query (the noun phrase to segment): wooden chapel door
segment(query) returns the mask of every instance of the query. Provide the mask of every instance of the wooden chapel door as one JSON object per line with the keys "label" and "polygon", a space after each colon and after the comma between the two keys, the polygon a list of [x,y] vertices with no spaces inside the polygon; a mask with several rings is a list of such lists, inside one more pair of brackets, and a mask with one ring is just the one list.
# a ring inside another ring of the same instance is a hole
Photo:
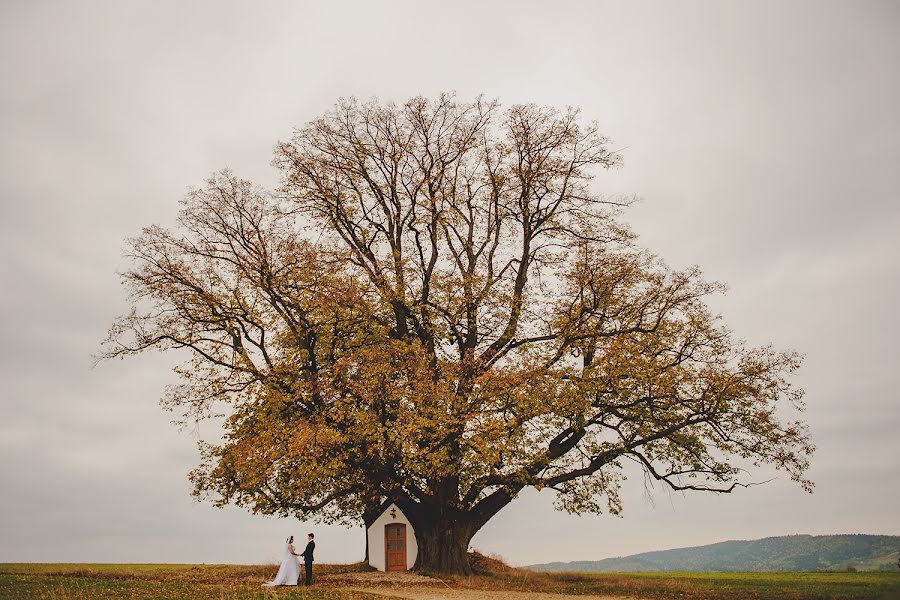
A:
{"label": "wooden chapel door", "polygon": [[401,523],[385,524],[385,570],[389,572],[392,571],[407,571],[406,534],[406,525]]}

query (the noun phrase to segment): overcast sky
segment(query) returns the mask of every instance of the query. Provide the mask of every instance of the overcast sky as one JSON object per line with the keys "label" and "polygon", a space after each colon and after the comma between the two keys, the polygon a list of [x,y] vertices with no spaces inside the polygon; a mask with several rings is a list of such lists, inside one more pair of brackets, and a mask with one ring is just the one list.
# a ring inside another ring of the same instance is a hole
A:
{"label": "overcast sky", "polygon": [[900,359],[897,341],[900,294],[900,7],[896,2],[320,2],[46,2],[4,0],[0,8],[0,431],[0,561],[161,562],[258,562],[276,560],[283,537],[317,531],[317,558],[330,563],[362,559],[363,532],[216,509],[190,499],[187,472],[197,463],[196,438],[211,431],[178,431],[157,403],[178,357],[151,355],[89,368],[110,323],[128,306],[118,280],[124,238],[155,222],[171,225],[184,190],[224,166],[268,186],[277,180],[270,163],[273,144],[347,95],[402,101],[413,95],[456,91],[462,100],[483,93],[508,105],[520,102],[580,106],[624,152],[624,167],[597,177],[598,192],[638,194],[644,200],[626,214],[644,244],[677,268],[699,263],[709,278],[729,283],[730,293],[711,302],[741,338],[806,353],[798,383],[807,389],[808,422],[818,449],[810,472],[816,491],[808,496],[786,478],[724,496],[647,491],[637,471],[625,484],[623,517],[575,517],[552,511],[550,491],[525,493],[476,535],[473,546],[515,564],[601,558],[651,550],[785,534],[869,533],[900,534]]}

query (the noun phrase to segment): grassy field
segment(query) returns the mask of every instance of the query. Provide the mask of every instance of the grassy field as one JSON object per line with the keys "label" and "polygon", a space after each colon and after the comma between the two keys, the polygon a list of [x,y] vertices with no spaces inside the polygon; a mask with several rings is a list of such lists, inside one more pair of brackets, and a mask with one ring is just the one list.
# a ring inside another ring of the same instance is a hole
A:
{"label": "grassy field", "polygon": [[468,582],[458,582],[462,586],[582,595],[586,594],[627,596],[636,598],[701,600],[714,599],[743,600],[816,600],[863,599],[900,600],[900,572],[829,573],[825,572],[786,573],[764,572],[736,573],[656,572],[634,573],[524,573],[518,569],[481,578],[473,578]]}
{"label": "grassy field", "polygon": [[[501,591],[542,592],[577,595],[594,594],[656,599],[801,600],[876,599],[900,599],[900,572],[816,573],[536,573],[510,568],[500,568],[489,574],[448,579],[444,587],[475,592]],[[259,583],[273,577],[277,568],[272,566],[204,565],[19,564],[0,564],[0,599],[86,600],[91,599],[259,599],[296,598],[312,600],[372,600],[391,596],[391,588],[385,588],[384,595],[372,595],[346,589],[336,584],[311,587],[263,589]],[[317,565],[317,575],[360,570],[362,565]]]}
{"label": "grassy field", "polygon": [[[229,600],[290,598],[310,600],[373,600],[379,597],[339,589],[327,588],[263,588],[260,583],[274,578],[278,566],[142,564],[32,564],[0,564],[0,599],[92,600],[97,599],[202,599]],[[325,566],[317,568],[317,573],[352,570],[354,566]]]}

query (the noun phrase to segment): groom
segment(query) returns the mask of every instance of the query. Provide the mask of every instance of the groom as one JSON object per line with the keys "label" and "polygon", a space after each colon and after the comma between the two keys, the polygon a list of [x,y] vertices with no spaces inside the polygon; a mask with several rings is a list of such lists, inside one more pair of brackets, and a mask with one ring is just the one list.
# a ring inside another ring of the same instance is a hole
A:
{"label": "groom", "polygon": [[304,551],[299,555],[304,558],[305,574],[305,584],[309,587],[312,583],[312,573],[313,553],[315,548],[314,535],[313,533],[308,533],[308,543]]}

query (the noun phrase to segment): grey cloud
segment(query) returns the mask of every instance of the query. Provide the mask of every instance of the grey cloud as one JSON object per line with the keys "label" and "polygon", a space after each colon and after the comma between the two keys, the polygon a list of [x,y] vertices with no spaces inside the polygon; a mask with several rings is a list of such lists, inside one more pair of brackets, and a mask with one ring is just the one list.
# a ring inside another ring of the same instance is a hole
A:
{"label": "grey cloud", "polygon": [[900,154],[900,40],[895,2],[619,3],[455,3],[452,11],[437,3],[352,4],[180,2],[98,3],[5,2],[0,9],[0,315],[5,342],[0,348],[0,477],[13,493],[0,495],[0,560],[255,562],[274,558],[284,532],[319,531],[324,561],[350,561],[362,558],[362,531],[258,517],[233,508],[222,511],[190,500],[186,475],[197,459],[193,435],[175,430],[157,403],[177,357],[150,356],[88,368],[110,322],[127,306],[114,271],[123,267],[123,239],[151,223],[172,224],[183,191],[223,165],[270,187],[278,179],[270,164],[272,145],[344,95],[393,99],[454,89],[465,98],[482,92],[504,101],[578,105],[601,125],[625,157],[624,167],[598,176],[597,191],[645,198],[625,214],[645,244],[675,266],[700,264],[710,278],[726,281],[732,290],[711,302],[741,339],[796,348],[808,356],[797,380],[807,389],[808,417],[819,450],[813,461],[816,494],[806,495],[784,478],[725,497],[646,492],[639,471],[628,471],[624,517],[577,517],[553,512],[550,492],[526,492],[476,536],[474,546],[521,564],[547,559],[576,560],[760,535],[845,532],[897,533],[892,502],[899,492],[897,317],[893,308],[900,303],[900,205],[897,201]]}

